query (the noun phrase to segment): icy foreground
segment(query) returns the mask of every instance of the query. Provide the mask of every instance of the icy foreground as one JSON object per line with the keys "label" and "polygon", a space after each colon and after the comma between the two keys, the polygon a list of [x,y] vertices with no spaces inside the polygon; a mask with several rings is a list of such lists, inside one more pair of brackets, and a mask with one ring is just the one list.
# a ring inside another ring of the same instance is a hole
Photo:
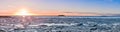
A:
{"label": "icy foreground", "polygon": [[57,16],[53,17],[48,16],[42,17],[44,16],[28,16],[24,17],[20,16],[14,16],[12,17],[8,18],[10,17],[6,18],[0,18],[0,32],[120,32],[120,17],[63,17],[65,16],[61,17]]}

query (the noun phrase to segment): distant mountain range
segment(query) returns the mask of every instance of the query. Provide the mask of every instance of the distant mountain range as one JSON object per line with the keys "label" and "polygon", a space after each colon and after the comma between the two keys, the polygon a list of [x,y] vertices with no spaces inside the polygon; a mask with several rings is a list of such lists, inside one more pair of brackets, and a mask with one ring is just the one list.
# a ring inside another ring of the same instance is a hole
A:
{"label": "distant mountain range", "polygon": [[104,17],[109,16],[120,16],[120,14],[109,14],[111,13],[104,14],[100,13],[88,12],[64,12],[62,13],[71,14],[76,14],[80,16],[82,15],[83,16],[100,16]]}
{"label": "distant mountain range", "polygon": [[120,16],[120,14],[112,14],[114,15],[110,15],[113,16]]}
{"label": "distant mountain range", "polygon": [[63,15],[74,16],[101,16],[103,14],[98,13],[88,12],[62,12]]}

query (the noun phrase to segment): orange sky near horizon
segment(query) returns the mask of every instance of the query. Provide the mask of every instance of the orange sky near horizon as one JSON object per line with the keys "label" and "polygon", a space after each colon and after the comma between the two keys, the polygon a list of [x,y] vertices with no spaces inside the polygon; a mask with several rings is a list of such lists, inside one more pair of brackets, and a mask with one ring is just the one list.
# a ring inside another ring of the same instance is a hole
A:
{"label": "orange sky near horizon", "polygon": [[[40,16],[55,16],[60,15],[73,16],[96,16],[98,14],[85,14],[81,13],[83,14],[71,13],[66,13],[55,11],[49,11],[45,12],[47,11],[41,11],[37,12],[33,11],[35,12],[31,12],[29,13],[36,14],[37,17],[37,15]],[[0,16],[15,16],[13,14],[17,13],[16,12],[12,12],[11,11],[7,12],[0,12]],[[32,15],[30,16],[34,16],[36,15]]]}
{"label": "orange sky near horizon", "polygon": [[[21,11],[21,9],[18,9],[14,11],[2,11],[0,12],[0,16],[14,16],[14,15],[19,13],[19,14],[24,14],[24,13],[27,13],[27,14],[35,14],[30,16],[57,16],[57,15],[66,15],[66,16],[97,16],[97,14],[91,14],[91,13],[82,13],[81,15],[80,13],[65,13],[60,11],[54,11],[52,10],[52,11],[43,11],[41,10],[41,11],[29,10],[29,9],[24,10],[28,12],[21,13],[21,12],[23,12],[23,11]],[[20,12],[21,11],[21,12]],[[20,13],[19,12],[20,12]]]}

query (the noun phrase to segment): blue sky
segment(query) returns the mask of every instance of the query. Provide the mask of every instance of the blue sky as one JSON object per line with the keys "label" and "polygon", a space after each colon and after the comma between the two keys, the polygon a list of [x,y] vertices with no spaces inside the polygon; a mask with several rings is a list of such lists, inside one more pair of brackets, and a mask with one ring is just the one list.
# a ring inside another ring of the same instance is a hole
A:
{"label": "blue sky", "polygon": [[114,14],[120,14],[120,0],[0,0],[0,11],[11,11],[16,10],[23,7],[29,8],[29,9],[37,11],[56,11],[69,12],[87,12],[100,13],[105,14],[109,13]]}

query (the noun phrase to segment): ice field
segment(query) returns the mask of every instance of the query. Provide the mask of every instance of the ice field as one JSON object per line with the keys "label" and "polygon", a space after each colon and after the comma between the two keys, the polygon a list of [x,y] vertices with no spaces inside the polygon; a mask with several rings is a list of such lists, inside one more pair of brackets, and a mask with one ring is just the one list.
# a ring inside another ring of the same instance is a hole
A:
{"label": "ice field", "polygon": [[0,18],[0,32],[120,32],[120,17],[98,17],[92,16],[94,17],[89,17],[85,16],[87,17],[75,16],[23,16],[25,17],[21,16],[13,16],[9,17],[4,17]]}

